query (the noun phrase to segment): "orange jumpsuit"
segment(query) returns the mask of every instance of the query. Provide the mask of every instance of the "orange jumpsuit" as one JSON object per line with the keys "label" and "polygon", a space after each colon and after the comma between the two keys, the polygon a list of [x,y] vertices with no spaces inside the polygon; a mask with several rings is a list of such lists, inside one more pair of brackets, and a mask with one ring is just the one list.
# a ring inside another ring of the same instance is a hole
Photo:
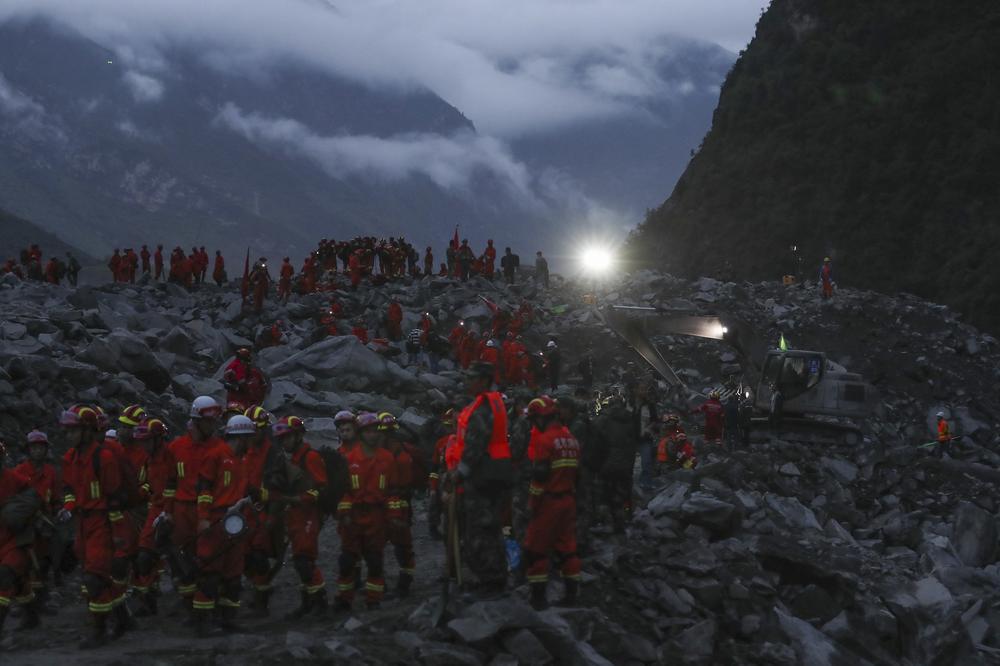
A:
{"label": "orange jumpsuit", "polygon": [[136,574],[133,580],[133,588],[140,593],[145,593],[155,586],[161,569],[161,544],[156,544],[156,534],[153,523],[161,513],[173,514],[173,503],[175,495],[175,487],[168,485],[177,472],[175,462],[166,445],[160,444],[146,459],[143,475],[144,489],[148,496],[148,509],[145,521],[139,535],[139,552],[136,563]]}
{"label": "orange jumpsuit", "polygon": [[[16,534],[2,522],[0,522],[0,568],[8,568],[13,575],[0,576],[0,609],[5,613],[13,600],[24,605],[34,600],[30,570],[30,557],[27,548],[18,546]],[[4,469],[0,466],[0,505],[31,487],[31,483],[27,477],[15,470]]]}
{"label": "orange jumpsuit", "polygon": [[[14,468],[15,472],[25,477],[42,500],[41,512],[51,519],[63,499],[58,495],[57,474],[55,468],[50,464],[44,463],[40,466],[36,466],[30,460],[26,460]],[[41,535],[36,532],[32,548],[40,568],[39,574],[41,579],[32,581],[32,589],[37,590],[44,587],[49,567],[50,557],[50,539]]]}
{"label": "orange jumpsuit", "polygon": [[[197,532],[198,512],[197,508],[199,473],[204,460],[215,447],[225,443],[220,438],[213,437],[203,442],[195,442],[189,432],[173,440],[168,446],[168,450],[175,463],[166,483],[168,487],[174,487],[172,543],[189,562],[193,561]],[[186,576],[179,582],[178,591],[183,598],[193,598],[197,589],[195,576]]]}
{"label": "orange jumpsuit", "polygon": [[324,460],[320,454],[312,449],[308,443],[304,443],[291,455],[291,463],[302,468],[306,475],[308,489],[300,496],[298,505],[291,505],[286,513],[286,526],[295,568],[300,578],[303,590],[308,594],[312,595],[323,589],[325,585],[322,573],[316,565],[318,554],[318,539],[323,517],[318,504],[319,494],[328,482]]}
{"label": "orange jumpsuit", "polygon": [[395,556],[401,572],[401,578],[407,577],[411,580],[415,572],[415,556],[413,548],[411,499],[414,486],[414,472],[415,464],[411,445],[392,439],[387,448],[394,459],[393,484],[388,491],[396,498],[399,519],[391,521],[387,528],[387,539],[393,546]]}
{"label": "orange jumpsuit", "polygon": [[567,428],[554,421],[542,433],[533,427],[528,455],[533,465],[528,504],[532,514],[524,539],[524,555],[529,583],[547,583],[549,568],[549,553],[554,551],[561,564],[563,578],[579,580],[580,576],[580,561],[576,552],[576,485],[579,468],[580,445]]}
{"label": "orange jumpsuit", "polygon": [[75,544],[76,554],[84,573],[84,585],[89,611],[95,614],[103,614],[112,611],[114,599],[111,576],[111,566],[115,548],[112,537],[112,522],[117,514],[120,521],[120,512],[111,510],[108,499],[118,494],[121,476],[115,455],[95,440],[79,449],[74,447],[65,453],[63,460],[64,507],[78,516]]}
{"label": "orange jumpsuit", "polygon": [[386,521],[399,516],[398,498],[391,496],[388,490],[396,484],[393,476],[395,465],[392,454],[383,449],[376,449],[370,456],[361,445],[346,453],[349,477],[348,489],[338,505],[338,531],[343,546],[339,560],[338,603],[350,605],[354,597],[354,579],[356,563],[363,557],[367,566],[366,598],[369,604],[379,603],[384,593],[383,552],[386,541]]}

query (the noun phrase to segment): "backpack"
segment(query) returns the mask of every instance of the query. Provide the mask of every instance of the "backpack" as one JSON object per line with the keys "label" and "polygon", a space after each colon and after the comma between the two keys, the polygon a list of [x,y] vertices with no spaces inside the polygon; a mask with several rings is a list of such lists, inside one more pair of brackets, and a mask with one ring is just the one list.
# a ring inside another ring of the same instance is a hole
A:
{"label": "backpack", "polygon": [[100,472],[100,452],[104,449],[114,456],[118,465],[120,476],[119,490],[116,499],[121,503],[123,510],[143,505],[146,501],[141,492],[141,485],[139,470],[136,470],[128,456],[120,455],[113,449],[106,446],[102,442],[92,459],[95,476],[99,481],[101,477]]}
{"label": "backpack", "polygon": [[336,515],[339,502],[347,490],[348,480],[348,466],[345,458],[336,449],[325,447],[314,449],[322,457],[327,475],[327,485],[321,489],[318,499],[318,506],[323,514]]}

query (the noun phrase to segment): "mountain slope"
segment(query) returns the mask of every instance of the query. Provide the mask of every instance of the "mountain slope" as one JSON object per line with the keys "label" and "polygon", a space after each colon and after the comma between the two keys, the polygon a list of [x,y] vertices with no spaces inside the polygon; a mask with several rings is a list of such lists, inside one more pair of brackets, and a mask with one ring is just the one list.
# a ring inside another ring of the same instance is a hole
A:
{"label": "mountain slope", "polygon": [[666,202],[650,214],[634,235],[632,248],[638,259],[691,275],[718,272],[728,266],[747,278],[775,277],[791,271],[789,247],[795,243],[816,267],[824,254],[833,254],[840,282],[872,285],[886,291],[908,291],[953,305],[971,321],[1000,328],[1000,267],[990,259],[1000,240],[996,219],[1000,209],[1000,77],[1000,53],[994,45],[1000,30],[1000,6],[970,1],[943,4],[925,0],[890,0],[878,3],[839,3],[822,0],[775,0],[760,20],[755,37],[726,80],[708,137]]}
{"label": "mountain slope", "polygon": [[73,252],[77,259],[84,265],[96,263],[94,259],[77,248],[70,246],[54,235],[46,231],[35,224],[0,209],[0,264],[11,258],[17,260],[21,250],[29,247],[33,244],[38,244],[43,252],[43,260],[54,255],[64,259],[67,251]]}

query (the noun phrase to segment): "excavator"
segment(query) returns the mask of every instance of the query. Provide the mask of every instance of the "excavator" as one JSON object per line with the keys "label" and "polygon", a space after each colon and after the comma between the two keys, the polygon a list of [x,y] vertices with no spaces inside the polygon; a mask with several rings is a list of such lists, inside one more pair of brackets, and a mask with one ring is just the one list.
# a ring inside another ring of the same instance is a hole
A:
{"label": "excavator", "polygon": [[842,441],[853,444],[861,440],[861,431],[859,425],[872,411],[877,402],[877,392],[863,377],[830,360],[823,352],[781,348],[769,349],[761,342],[752,327],[737,319],[725,316],[692,314],[687,311],[641,306],[612,305],[597,311],[603,322],[628,344],[670,385],[678,388],[690,398],[703,397],[688,388],[651,340],[655,336],[681,335],[720,340],[737,352],[744,374],[738,385],[741,422],[748,431],[778,431],[785,437],[807,441]]}

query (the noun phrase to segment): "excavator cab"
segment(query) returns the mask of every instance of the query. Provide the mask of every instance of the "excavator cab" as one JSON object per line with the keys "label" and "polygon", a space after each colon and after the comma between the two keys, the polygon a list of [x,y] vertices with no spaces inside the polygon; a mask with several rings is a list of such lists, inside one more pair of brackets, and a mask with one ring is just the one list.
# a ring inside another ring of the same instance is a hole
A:
{"label": "excavator cab", "polygon": [[862,418],[870,414],[875,396],[873,388],[861,377],[828,360],[825,354],[819,352],[796,350],[770,350],[765,357],[755,399],[755,409],[770,413],[777,411],[784,415],[807,415],[811,414],[852,418]]}

